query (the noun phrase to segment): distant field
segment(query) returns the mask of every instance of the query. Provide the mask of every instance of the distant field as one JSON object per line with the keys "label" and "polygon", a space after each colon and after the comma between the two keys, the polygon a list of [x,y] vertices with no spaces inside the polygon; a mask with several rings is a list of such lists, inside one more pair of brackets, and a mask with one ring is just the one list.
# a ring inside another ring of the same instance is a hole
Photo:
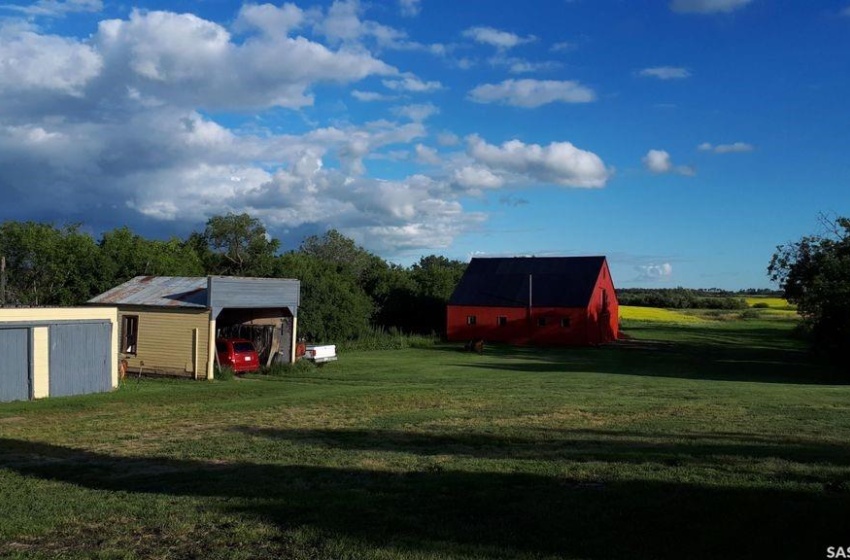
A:
{"label": "distant field", "polygon": [[850,530],[850,386],[811,358],[791,335],[794,321],[761,319],[687,320],[674,313],[674,322],[625,320],[626,341],[597,348],[541,349],[487,346],[483,355],[462,352],[457,345],[379,352],[341,352],[339,362],[282,375],[223,382],[133,379],[111,394],[0,405],[0,558],[243,559],[252,558],[413,560],[496,559],[613,559],[824,558],[826,546],[848,545]]}
{"label": "distant field", "polygon": [[625,320],[642,321],[665,323],[676,323],[687,324],[702,323],[707,321],[700,316],[693,314],[688,314],[680,310],[674,310],[657,308],[633,306],[619,306],[620,318]]}
{"label": "distant field", "polygon": [[772,309],[790,310],[795,311],[796,307],[783,298],[773,297],[763,297],[757,296],[755,297],[749,297],[745,298],[746,303],[751,307],[752,307],[758,304],[765,305]]}

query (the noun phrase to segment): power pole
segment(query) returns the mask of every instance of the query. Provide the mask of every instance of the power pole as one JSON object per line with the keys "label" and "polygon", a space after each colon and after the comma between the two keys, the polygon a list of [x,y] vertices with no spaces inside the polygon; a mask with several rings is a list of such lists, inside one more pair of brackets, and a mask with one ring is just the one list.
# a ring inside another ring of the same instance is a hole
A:
{"label": "power pole", "polygon": [[0,307],[4,307],[6,302],[6,263],[5,256],[0,256]]}

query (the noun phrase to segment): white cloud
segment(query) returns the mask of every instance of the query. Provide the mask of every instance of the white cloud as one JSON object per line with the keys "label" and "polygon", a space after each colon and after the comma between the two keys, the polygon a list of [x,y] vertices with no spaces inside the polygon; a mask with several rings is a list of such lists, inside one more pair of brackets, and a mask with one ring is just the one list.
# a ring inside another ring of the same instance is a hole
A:
{"label": "white cloud", "polygon": [[644,156],[643,161],[648,170],[654,173],[666,173],[672,170],[672,164],[670,155],[667,151],[652,149]]}
{"label": "white cloud", "polygon": [[452,146],[456,145],[460,143],[460,138],[453,133],[446,131],[438,134],[437,139],[438,143],[442,146]]}
{"label": "white cloud", "polygon": [[0,32],[0,100],[6,92],[49,92],[81,97],[86,86],[102,72],[103,60],[99,53],[90,46],[71,39],[50,35],[41,35],[25,29],[21,30],[2,28]]}
{"label": "white cloud", "polygon": [[487,44],[502,49],[508,49],[537,39],[533,36],[522,37],[516,34],[495,29],[490,27],[479,26],[470,28],[464,31],[463,36],[471,39],[479,43]]}
{"label": "white cloud", "polygon": [[465,166],[455,171],[452,178],[456,184],[466,189],[476,190],[479,189],[492,189],[502,187],[505,183],[505,179],[497,175],[484,166]]}
{"label": "white cloud", "polygon": [[578,48],[576,44],[571,42],[565,42],[560,42],[553,44],[550,48],[550,52],[570,52],[575,50]]}
{"label": "white cloud", "polygon": [[467,154],[476,162],[488,166],[491,171],[515,174],[535,182],[554,184],[563,186],[591,188],[604,186],[612,172],[605,165],[601,158],[592,152],[580,149],[568,142],[553,142],[546,146],[534,144],[526,144],[518,140],[512,140],[499,146],[489,144],[479,137],[474,135],[468,138]]}
{"label": "white cloud", "polygon": [[640,76],[657,78],[663,80],[680,79],[684,79],[691,76],[691,72],[685,68],[681,67],[661,66],[642,69],[638,73]]}
{"label": "white cloud", "polygon": [[673,0],[670,4],[670,9],[675,12],[682,13],[710,14],[717,13],[729,13],[744,7],[749,4],[752,0]]}
{"label": "white cloud", "polygon": [[729,144],[712,145],[711,143],[706,142],[699,145],[698,148],[701,151],[710,151],[718,154],[735,153],[740,153],[749,152],[754,150],[754,146],[748,143],[740,142]]}
{"label": "white cloud", "polygon": [[377,92],[363,91],[359,90],[353,90],[351,93],[352,97],[360,101],[366,102],[385,101],[389,101],[397,99],[397,96],[391,95],[382,94]]}
{"label": "white cloud", "polygon": [[655,281],[662,282],[670,280],[673,274],[673,268],[671,264],[667,262],[658,264],[639,265],[635,267],[639,274],[635,281]]}
{"label": "white cloud", "polygon": [[850,6],[846,6],[848,7],[843,8],[840,13],[841,15],[846,17],[850,17]]}
{"label": "white cloud", "polygon": [[497,84],[486,84],[478,86],[470,92],[469,97],[474,101],[480,103],[498,103],[527,108],[535,108],[552,102],[577,103],[583,103],[595,101],[595,94],[593,90],[575,81],[564,81],[528,79],[516,80],[510,79]]}
{"label": "white cloud", "polygon": [[658,174],[674,173],[686,176],[692,176],[696,174],[695,168],[688,166],[674,166],[669,153],[664,150],[650,149],[642,159],[646,168],[653,173]]}
{"label": "white cloud", "polygon": [[438,153],[435,149],[419,144],[415,145],[415,155],[418,162],[433,165],[441,164],[441,159]]}
{"label": "white cloud", "polygon": [[406,17],[412,17],[418,15],[421,9],[421,0],[399,0],[399,5],[401,14]]}
{"label": "white cloud", "polygon": [[517,57],[508,57],[501,54],[488,59],[489,63],[494,66],[506,67],[509,72],[516,74],[537,72],[553,70],[561,67],[561,63],[554,61],[531,61]]}
{"label": "white cloud", "polygon": [[442,89],[442,84],[437,81],[423,81],[412,74],[407,74],[398,79],[386,80],[382,82],[386,88],[396,91],[404,91],[418,93],[424,93],[436,91]]}
{"label": "white cloud", "polygon": [[128,20],[108,20],[101,22],[94,43],[109,67],[110,83],[118,82],[137,91],[142,95],[188,106],[203,106],[209,108],[248,109],[278,106],[296,108],[312,104],[313,99],[308,90],[314,84],[320,82],[353,82],[371,75],[393,75],[396,70],[365,52],[341,50],[335,52],[322,45],[303,38],[264,35],[250,38],[240,43],[234,43],[225,29],[217,24],[190,14],[133,11]]}
{"label": "white cloud", "polygon": [[394,115],[404,117],[415,122],[421,122],[434,115],[440,112],[438,107],[430,103],[423,104],[415,104],[391,108]]}
{"label": "white cloud", "polygon": [[271,4],[244,4],[240,10],[234,25],[234,29],[247,31],[253,29],[258,29],[270,36],[286,36],[290,31],[299,27],[305,22],[305,12],[293,4],[287,3],[277,7]]}
{"label": "white cloud", "polygon": [[0,5],[0,9],[4,9],[13,11],[33,17],[61,17],[70,13],[89,13],[100,12],[103,8],[103,4],[102,0],[40,0],[28,6],[22,6],[11,4]]}

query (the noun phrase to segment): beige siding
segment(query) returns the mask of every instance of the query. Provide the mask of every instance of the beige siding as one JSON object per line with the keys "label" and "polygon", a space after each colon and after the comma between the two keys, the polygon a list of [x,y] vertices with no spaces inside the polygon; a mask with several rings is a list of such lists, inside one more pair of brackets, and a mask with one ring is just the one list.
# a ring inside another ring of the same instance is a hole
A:
{"label": "beige siding", "polygon": [[[138,316],[137,355],[119,354],[127,360],[130,371],[146,371],[182,375],[201,378],[207,378],[208,364],[206,357],[210,354],[209,338],[205,334],[209,332],[209,312],[205,310],[135,308],[120,306],[119,311],[117,347],[121,344],[121,330],[124,315]],[[196,346],[194,329],[198,329],[199,334]],[[196,362],[201,371],[194,372]]]}
{"label": "beige siding", "polygon": [[41,327],[36,327],[32,328],[33,344],[32,354],[33,360],[33,378],[32,382],[33,398],[43,398],[49,396],[49,328],[45,326]]}

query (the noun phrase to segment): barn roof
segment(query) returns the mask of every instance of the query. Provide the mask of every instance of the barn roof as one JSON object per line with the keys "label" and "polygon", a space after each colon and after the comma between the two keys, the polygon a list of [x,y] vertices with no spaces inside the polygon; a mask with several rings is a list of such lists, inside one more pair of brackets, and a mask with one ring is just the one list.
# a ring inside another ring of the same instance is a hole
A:
{"label": "barn roof", "polygon": [[89,300],[92,304],[129,305],[193,308],[206,308],[208,299],[207,290],[208,281],[207,277],[138,276]]}
{"label": "barn roof", "polygon": [[576,257],[473,258],[450,299],[449,305],[489,306],[494,307],[526,307],[529,303],[529,281],[532,287],[532,303],[534,307],[587,307],[595,285],[605,260],[604,256]]}

